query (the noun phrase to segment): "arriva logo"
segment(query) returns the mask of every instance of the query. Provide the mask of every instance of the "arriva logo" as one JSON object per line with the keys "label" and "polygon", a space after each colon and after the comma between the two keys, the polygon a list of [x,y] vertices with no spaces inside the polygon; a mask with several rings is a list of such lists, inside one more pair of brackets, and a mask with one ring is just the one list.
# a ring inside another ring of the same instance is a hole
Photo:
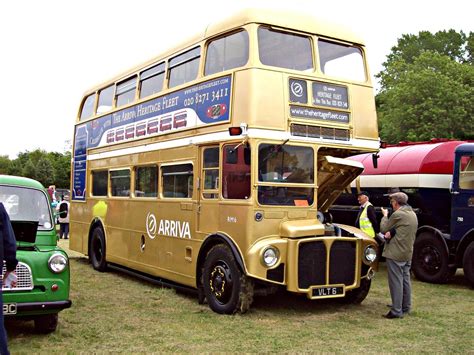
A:
{"label": "arriva logo", "polygon": [[158,227],[156,218],[153,213],[148,213],[146,220],[146,228],[148,236],[153,240],[157,234],[165,236],[172,237],[191,239],[191,236],[189,222],[178,221],[168,220],[160,220]]}
{"label": "arriva logo", "polygon": [[157,231],[157,225],[156,218],[153,213],[148,213],[146,220],[146,228],[148,236],[152,239],[154,239],[156,235]]}

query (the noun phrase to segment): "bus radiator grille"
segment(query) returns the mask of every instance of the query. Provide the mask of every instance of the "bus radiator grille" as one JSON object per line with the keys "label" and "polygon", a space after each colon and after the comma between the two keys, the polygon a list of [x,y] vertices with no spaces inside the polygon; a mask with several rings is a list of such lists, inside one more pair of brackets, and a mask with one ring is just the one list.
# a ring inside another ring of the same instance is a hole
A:
{"label": "bus radiator grille", "polygon": [[329,284],[341,284],[350,285],[354,284],[356,264],[356,243],[347,241],[335,241],[332,245],[330,255],[330,275]]}
{"label": "bus radiator grille", "polygon": [[305,289],[315,285],[322,285],[326,284],[325,280],[327,252],[324,243],[316,241],[316,242],[301,243],[299,247],[298,268],[298,282],[299,288]]}
{"label": "bus radiator grille", "polygon": [[[299,247],[298,266],[298,282],[299,288],[304,289],[314,286],[332,284],[337,284],[352,285],[355,279],[356,259],[356,243],[348,241],[334,241],[328,254],[325,244],[321,241],[311,241],[313,242],[301,243]],[[326,265],[329,265],[329,280],[326,280]],[[326,262],[329,256],[329,263]]]}

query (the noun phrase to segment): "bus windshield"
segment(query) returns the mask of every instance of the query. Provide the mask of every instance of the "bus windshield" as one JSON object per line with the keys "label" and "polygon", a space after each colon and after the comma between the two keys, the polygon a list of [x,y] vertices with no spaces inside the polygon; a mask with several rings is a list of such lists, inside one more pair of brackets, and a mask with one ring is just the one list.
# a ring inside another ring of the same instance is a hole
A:
{"label": "bus windshield", "polygon": [[[308,206],[313,203],[313,187],[302,187],[292,186],[284,187],[283,185],[294,184],[314,184],[314,152],[312,148],[282,144],[261,144],[259,147],[259,155],[258,178],[260,183],[258,196],[260,204],[270,205]],[[282,186],[269,186],[266,184],[276,184],[275,183]]]}

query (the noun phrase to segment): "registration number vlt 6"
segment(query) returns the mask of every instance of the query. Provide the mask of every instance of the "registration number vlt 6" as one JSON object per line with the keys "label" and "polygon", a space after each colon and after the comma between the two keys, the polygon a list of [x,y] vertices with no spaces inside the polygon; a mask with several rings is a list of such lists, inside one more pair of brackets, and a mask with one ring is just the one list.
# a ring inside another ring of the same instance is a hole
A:
{"label": "registration number vlt 6", "polygon": [[324,287],[316,287],[312,288],[312,298],[324,298],[329,297],[327,298],[333,297],[340,296],[345,294],[345,290],[344,286],[328,286]]}

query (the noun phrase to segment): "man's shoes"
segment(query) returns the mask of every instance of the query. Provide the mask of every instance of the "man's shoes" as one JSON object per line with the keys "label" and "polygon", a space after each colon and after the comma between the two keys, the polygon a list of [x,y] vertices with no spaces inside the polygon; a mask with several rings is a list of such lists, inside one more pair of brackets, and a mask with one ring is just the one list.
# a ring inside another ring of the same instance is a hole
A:
{"label": "man's shoes", "polygon": [[383,317],[388,319],[403,318],[403,316],[398,316],[394,314],[391,311],[387,313],[388,314],[383,315]]}
{"label": "man's shoes", "polygon": [[[403,310],[403,315],[408,315],[410,312],[410,310]],[[392,308],[392,304],[388,304],[386,305],[388,308]]]}

